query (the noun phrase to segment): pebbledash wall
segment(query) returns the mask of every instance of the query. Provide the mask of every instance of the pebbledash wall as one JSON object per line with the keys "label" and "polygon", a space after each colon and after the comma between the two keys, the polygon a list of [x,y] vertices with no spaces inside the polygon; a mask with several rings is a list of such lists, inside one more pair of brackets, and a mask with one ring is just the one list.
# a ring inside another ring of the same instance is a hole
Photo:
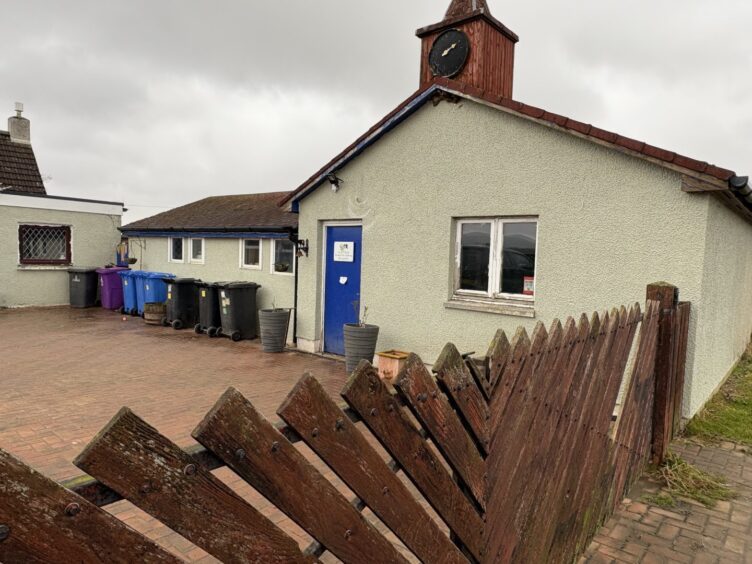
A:
{"label": "pebbledash wall", "polygon": [[[145,270],[171,273],[179,277],[197,278],[207,282],[243,281],[255,282],[261,286],[257,294],[260,308],[270,308],[274,305],[279,308],[294,308],[295,275],[288,273],[272,273],[272,243],[271,239],[262,239],[261,269],[241,268],[240,239],[205,238],[204,247],[204,264],[190,263],[176,263],[168,260],[168,237],[129,237],[129,257],[138,259],[138,263],[132,268]],[[288,334],[288,339],[293,340],[292,326]],[[201,238],[200,234],[195,234],[195,238]],[[187,245],[185,251],[187,257],[188,251]]]}
{"label": "pebbledash wall", "polygon": [[114,262],[116,248],[121,239],[119,231],[123,209],[122,204],[86,201],[70,199],[0,193],[0,307],[52,306],[69,304],[69,285],[68,266],[29,266],[20,264],[18,231],[21,224],[38,224],[70,226],[71,234],[72,267],[99,267]]}
{"label": "pebbledash wall", "polygon": [[[730,371],[748,343],[752,329],[752,226],[705,194],[682,193],[680,174],[588,141],[470,101],[427,105],[336,173],[344,181],[338,193],[322,186],[300,202],[299,235],[310,240],[310,255],[299,260],[298,345],[305,350],[320,350],[322,319],[322,245],[324,221],[360,219],[363,226],[362,303],[369,308],[369,322],[381,326],[379,350],[394,348],[416,352],[427,362],[434,362],[446,341],[454,342],[462,352],[484,352],[498,327],[512,334],[520,324],[531,331],[538,320],[545,323],[623,304],[644,303],[646,284],[665,280],[680,287],[681,299],[693,302],[688,358],[684,416],[695,415]],[[454,261],[454,222],[456,218],[538,216],[535,318],[451,309],[444,304],[451,298]]]}

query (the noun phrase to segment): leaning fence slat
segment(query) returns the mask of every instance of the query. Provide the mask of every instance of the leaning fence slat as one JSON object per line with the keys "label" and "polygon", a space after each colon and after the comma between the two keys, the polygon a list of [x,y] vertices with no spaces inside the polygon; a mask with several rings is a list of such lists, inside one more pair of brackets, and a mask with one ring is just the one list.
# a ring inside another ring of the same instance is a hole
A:
{"label": "leaning fence slat", "polygon": [[277,411],[278,415],[299,433],[302,438],[397,536],[424,562],[467,562],[467,560],[412,495],[402,481],[388,466],[363,435],[337,406],[314,377],[308,374],[302,378]]}
{"label": "leaning fence slat", "polygon": [[428,433],[437,447],[460,477],[481,507],[485,507],[485,467],[483,459],[477,447],[455,412],[420,358],[414,354],[409,356],[394,385]]}
{"label": "leaning fence slat", "polygon": [[9,564],[17,562],[56,562],[99,563],[111,562],[178,563],[180,560],[102,509],[95,506],[32,469],[5,451],[0,450],[0,526],[7,527],[7,534],[0,544],[0,561]]}
{"label": "leaning fence slat", "polygon": [[484,454],[488,452],[489,435],[488,437],[489,409],[488,404],[465,361],[456,347],[451,343],[446,345],[433,367],[439,381],[443,383],[449,395],[473,433]]}
{"label": "leaning fence slat", "polygon": [[219,400],[193,432],[193,437],[225,461],[227,465],[343,562],[406,562],[394,546],[373,527],[342,495],[337,489],[304,458],[302,454],[269,423],[244,396],[231,387]]}
{"label": "leaning fence slat", "polygon": [[194,459],[127,408],[123,408],[95,438],[77,458],[74,463],[80,468],[122,494],[127,499],[221,561],[229,563],[262,562],[311,562],[316,559],[303,556],[296,542],[240,497],[209,471],[196,464]]}
{"label": "leaning fence slat", "polygon": [[688,302],[680,302],[678,307],[677,324],[676,330],[677,334],[675,357],[676,361],[675,366],[675,375],[673,417],[673,436],[678,435],[681,430],[683,403],[683,393],[685,381],[686,360],[688,341],[689,325],[691,310],[691,304]]}
{"label": "leaning fence slat", "polygon": [[342,391],[341,395],[354,410],[358,412],[369,429],[389,453],[402,467],[421,493],[476,559],[480,560],[483,522],[478,513],[409,418],[380,379],[378,373],[370,364],[363,362],[353,373]]}

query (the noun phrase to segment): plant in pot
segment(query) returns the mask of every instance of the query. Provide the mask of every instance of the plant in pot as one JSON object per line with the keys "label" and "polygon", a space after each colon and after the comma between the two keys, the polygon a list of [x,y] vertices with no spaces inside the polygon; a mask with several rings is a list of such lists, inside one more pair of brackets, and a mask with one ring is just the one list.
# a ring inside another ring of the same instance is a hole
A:
{"label": "plant in pot", "polygon": [[367,324],[368,307],[364,307],[362,317],[360,314],[359,302],[355,301],[353,305],[358,315],[358,323],[349,323],[344,325],[344,333],[346,364],[346,369],[348,374],[353,372],[357,367],[361,360],[367,360],[373,362],[379,331],[379,327],[375,325],[371,325]]}
{"label": "plant in pot", "polygon": [[279,308],[273,303],[271,309],[263,309],[259,311],[259,316],[260,334],[264,352],[280,353],[284,351],[286,345],[291,309]]}

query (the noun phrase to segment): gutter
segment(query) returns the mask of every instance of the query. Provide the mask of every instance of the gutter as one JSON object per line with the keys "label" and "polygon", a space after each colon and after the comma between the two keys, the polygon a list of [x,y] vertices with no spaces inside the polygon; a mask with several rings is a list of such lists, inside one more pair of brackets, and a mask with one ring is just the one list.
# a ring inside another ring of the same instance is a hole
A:
{"label": "gutter", "polygon": [[285,234],[296,231],[298,227],[249,227],[227,228],[155,228],[142,228],[125,226],[118,229],[124,234],[131,233],[191,233],[279,233]]}
{"label": "gutter", "polygon": [[752,187],[750,187],[748,176],[741,177],[737,176],[733,176],[729,181],[729,186],[734,195],[748,207],[752,207]]}

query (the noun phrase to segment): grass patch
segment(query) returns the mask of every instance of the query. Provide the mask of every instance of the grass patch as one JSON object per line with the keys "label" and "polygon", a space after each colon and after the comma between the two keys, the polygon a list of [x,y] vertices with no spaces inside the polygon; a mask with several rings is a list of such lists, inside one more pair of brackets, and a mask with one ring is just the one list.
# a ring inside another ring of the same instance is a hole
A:
{"label": "grass patch", "polygon": [[712,441],[725,440],[752,446],[752,353],[748,350],[731,376],[718,393],[706,406],[704,410],[689,423],[686,430],[686,435]]}
{"label": "grass patch", "polygon": [[677,499],[669,493],[665,492],[660,492],[662,493],[647,495],[643,496],[644,501],[652,505],[660,507],[664,509],[672,509],[676,507],[677,503]]}
{"label": "grass patch", "polygon": [[675,454],[669,454],[664,464],[657,469],[655,473],[657,477],[663,485],[663,491],[656,495],[644,496],[646,502],[665,508],[672,508],[676,506],[680,498],[688,498],[696,501],[710,508],[714,507],[718,501],[735,499],[736,495],[732,489],[728,486],[724,477],[705,472],[688,463]]}

